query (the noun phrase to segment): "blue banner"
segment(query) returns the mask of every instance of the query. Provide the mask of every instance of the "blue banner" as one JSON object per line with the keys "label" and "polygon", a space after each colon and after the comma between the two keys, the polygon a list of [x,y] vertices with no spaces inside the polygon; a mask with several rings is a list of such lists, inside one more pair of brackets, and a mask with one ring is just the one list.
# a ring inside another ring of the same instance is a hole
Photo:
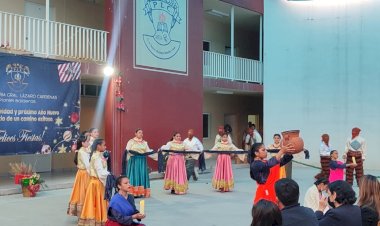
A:
{"label": "blue banner", "polygon": [[80,109],[80,63],[38,58],[34,57],[15,55],[0,53],[0,155],[43,153],[58,152],[58,153],[69,152],[72,145],[79,136],[79,129],[80,123],[79,119]]}

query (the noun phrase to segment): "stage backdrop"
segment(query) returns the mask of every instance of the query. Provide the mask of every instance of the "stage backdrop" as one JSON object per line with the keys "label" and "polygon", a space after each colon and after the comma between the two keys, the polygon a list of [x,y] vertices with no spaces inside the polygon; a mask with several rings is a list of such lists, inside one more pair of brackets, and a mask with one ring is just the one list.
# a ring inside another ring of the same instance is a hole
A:
{"label": "stage backdrop", "polygon": [[32,57],[19,56],[0,53],[0,155],[25,154],[59,152],[69,152],[73,143],[78,137],[79,133],[79,127],[80,99],[79,93],[80,87],[80,63],[44,59]]}

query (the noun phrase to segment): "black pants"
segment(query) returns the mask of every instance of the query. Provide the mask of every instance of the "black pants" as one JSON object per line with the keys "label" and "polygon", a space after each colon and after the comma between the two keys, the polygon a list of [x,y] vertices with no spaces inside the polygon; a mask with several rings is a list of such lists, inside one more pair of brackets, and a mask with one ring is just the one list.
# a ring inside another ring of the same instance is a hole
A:
{"label": "black pants", "polygon": [[195,161],[197,160],[193,159],[186,159],[185,163],[187,176],[187,180],[189,180],[192,175],[193,177],[193,179],[197,177],[196,176],[194,171]]}

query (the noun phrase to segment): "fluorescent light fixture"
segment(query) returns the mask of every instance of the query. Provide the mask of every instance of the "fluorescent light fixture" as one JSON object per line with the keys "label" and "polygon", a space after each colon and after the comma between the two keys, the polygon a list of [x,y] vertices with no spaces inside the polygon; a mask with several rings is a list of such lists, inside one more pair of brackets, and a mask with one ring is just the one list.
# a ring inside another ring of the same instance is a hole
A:
{"label": "fluorescent light fixture", "polygon": [[323,7],[325,6],[330,7],[328,6],[342,5],[359,4],[363,4],[367,2],[369,2],[369,0],[285,0],[288,1],[290,3],[306,5],[313,4],[313,6],[319,6]]}
{"label": "fluorescent light fixture", "polygon": [[226,94],[231,95],[235,93],[231,91],[219,91],[219,90],[215,92],[218,94]]}
{"label": "fluorescent light fixture", "polygon": [[212,9],[208,9],[210,10],[205,10],[208,14],[213,15],[219,17],[229,17],[229,14],[216,10]]}

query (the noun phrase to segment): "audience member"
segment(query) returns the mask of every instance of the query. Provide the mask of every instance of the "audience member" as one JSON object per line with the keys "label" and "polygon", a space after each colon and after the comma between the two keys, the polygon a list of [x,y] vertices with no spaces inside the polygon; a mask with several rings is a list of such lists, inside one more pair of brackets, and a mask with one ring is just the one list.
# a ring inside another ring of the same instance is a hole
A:
{"label": "audience member", "polygon": [[281,212],[277,205],[270,201],[262,199],[255,204],[252,209],[252,218],[251,226],[281,226],[282,224],[282,219]]}
{"label": "audience member", "polygon": [[[310,208],[314,211],[317,211],[319,206],[319,201],[323,198],[324,194],[328,194],[327,193],[323,193],[327,191],[327,186],[329,183],[329,181],[325,178],[322,177],[315,181],[313,186],[310,187],[307,191],[305,195],[304,202],[304,206]],[[329,208],[328,209],[328,205],[324,210],[323,213],[327,212]]]}
{"label": "audience member", "polygon": [[375,176],[369,175],[364,175],[361,179],[359,189],[359,196],[358,205],[360,206],[362,215],[362,226],[373,226],[380,225],[379,217],[380,215],[380,183]]}
{"label": "audience member", "polygon": [[[350,184],[342,180],[338,180],[333,182],[328,185],[328,198],[321,199],[318,211],[315,212],[319,222],[319,226],[362,226],[361,215],[361,211],[359,207],[354,205],[356,198],[355,193]],[[323,211],[326,207],[328,203],[332,208],[323,215]]]}
{"label": "audience member", "polygon": [[278,180],[275,184],[275,191],[278,201],[279,208],[281,209],[283,226],[318,226],[318,221],[312,209],[306,207],[300,206],[299,201],[299,186],[294,180],[285,178]]}

